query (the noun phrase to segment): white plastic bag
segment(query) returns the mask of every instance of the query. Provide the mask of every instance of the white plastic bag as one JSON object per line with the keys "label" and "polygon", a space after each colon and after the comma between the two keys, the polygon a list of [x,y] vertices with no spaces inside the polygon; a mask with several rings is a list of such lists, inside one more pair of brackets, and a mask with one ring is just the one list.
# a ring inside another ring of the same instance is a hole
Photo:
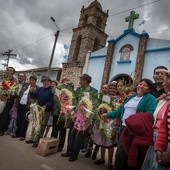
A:
{"label": "white plastic bag", "polygon": [[0,115],[2,113],[6,105],[6,101],[4,101],[0,100]]}

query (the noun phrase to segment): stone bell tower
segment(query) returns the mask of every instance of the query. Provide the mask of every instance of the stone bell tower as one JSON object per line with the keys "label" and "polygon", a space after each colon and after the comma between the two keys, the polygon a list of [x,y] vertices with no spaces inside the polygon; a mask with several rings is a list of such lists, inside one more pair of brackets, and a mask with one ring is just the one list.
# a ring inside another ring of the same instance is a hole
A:
{"label": "stone bell tower", "polygon": [[77,87],[79,80],[79,78],[82,74],[83,68],[85,64],[86,56],[88,51],[92,51],[92,52],[100,49],[104,47],[106,43],[107,37],[108,37],[106,33],[105,34],[105,29],[108,16],[108,9],[106,12],[102,10],[102,7],[100,3],[96,0],[95,0],[86,8],[83,6],[81,10],[79,22],[77,28],[73,29],[73,33],[70,48],[69,50],[68,61],[67,63],[63,63],[63,68],[61,76],[61,81],[63,78],[67,78],[71,80]]}

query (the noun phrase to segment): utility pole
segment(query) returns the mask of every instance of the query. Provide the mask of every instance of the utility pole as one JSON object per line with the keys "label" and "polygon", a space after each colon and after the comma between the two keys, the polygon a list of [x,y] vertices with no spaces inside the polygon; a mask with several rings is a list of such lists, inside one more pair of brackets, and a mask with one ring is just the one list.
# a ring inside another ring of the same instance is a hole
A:
{"label": "utility pole", "polygon": [[9,61],[10,57],[14,56],[18,56],[16,54],[12,54],[12,51],[14,50],[9,50],[1,54],[4,56],[8,56],[7,57],[6,61],[7,59],[7,63],[3,65],[6,66],[6,69],[8,67],[9,63]]}
{"label": "utility pole", "polygon": [[55,26],[56,24],[57,30],[55,34],[54,33],[55,39],[55,41],[54,42],[52,51],[49,64],[47,74],[48,76],[50,73],[52,64],[55,50],[56,45],[58,38],[60,32],[58,27],[56,23],[55,24],[55,19],[52,17],[49,18],[54,22]]}

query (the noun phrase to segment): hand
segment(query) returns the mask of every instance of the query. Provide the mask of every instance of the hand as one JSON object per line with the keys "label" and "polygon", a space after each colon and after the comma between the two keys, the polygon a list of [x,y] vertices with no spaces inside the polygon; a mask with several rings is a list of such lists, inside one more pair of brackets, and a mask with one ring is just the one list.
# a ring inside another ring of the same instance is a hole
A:
{"label": "hand", "polygon": [[36,87],[30,87],[30,92],[31,92],[35,93],[36,91]]}
{"label": "hand", "polygon": [[108,122],[107,117],[107,113],[105,113],[101,115],[101,119],[106,122]]}
{"label": "hand", "polygon": [[46,105],[42,106],[44,109],[45,110],[46,109]]}
{"label": "hand", "polygon": [[158,163],[158,164],[162,163],[162,152],[158,151],[156,151],[156,159]]}
{"label": "hand", "polygon": [[168,152],[163,152],[162,155],[162,163],[169,163],[170,162],[170,158]]}

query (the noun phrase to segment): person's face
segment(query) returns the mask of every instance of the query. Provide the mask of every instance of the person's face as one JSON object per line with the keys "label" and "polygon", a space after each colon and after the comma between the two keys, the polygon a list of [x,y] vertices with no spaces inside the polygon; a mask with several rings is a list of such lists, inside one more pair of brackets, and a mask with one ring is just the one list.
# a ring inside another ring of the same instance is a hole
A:
{"label": "person's face", "polygon": [[89,82],[88,84],[87,80],[80,78],[79,84],[81,88],[85,88],[89,86]]}
{"label": "person's face", "polygon": [[137,96],[143,96],[150,91],[149,87],[145,81],[143,81],[139,83],[137,87]]}
{"label": "person's face", "polygon": [[54,90],[57,86],[55,82],[52,82],[51,86]]}
{"label": "person's face", "polygon": [[164,89],[166,93],[170,92],[170,77],[164,76],[163,85]]}
{"label": "person's face", "polygon": [[153,77],[156,83],[161,84],[163,83],[163,81],[165,73],[166,70],[164,69],[156,69],[154,73]]}
{"label": "person's face", "polygon": [[18,82],[21,83],[24,81],[25,81],[25,75],[22,73],[21,72],[18,76]]}
{"label": "person's face", "polygon": [[12,76],[14,73],[14,69],[10,68],[7,68],[6,73],[7,76]]}
{"label": "person's face", "polygon": [[103,85],[102,89],[102,93],[105,94],[109,93],[108,92],[108,86],[107,85]]}
{"label": "person's face", "polygon": [[108,91],[109,95],[114,96],[116,95],[117,91],[116,86],[114,85],[110,85]]}
{"label": "person's face", "polygon": [[44,80],[43,83],[43,87],[46,88],[50,87],[51,85],[51,81],[49,80]]}
{"label": "person's face", "polygon": [[31,78],[29,79],[29,83],[31,86],[35,86],[36,82],[35,79]]}
{"label": "person's face", "polygon": [[122,93],[122,91],[124,87],[124,86],[123,82],[119,81],[117,84],[117,91],[120,93]]}

